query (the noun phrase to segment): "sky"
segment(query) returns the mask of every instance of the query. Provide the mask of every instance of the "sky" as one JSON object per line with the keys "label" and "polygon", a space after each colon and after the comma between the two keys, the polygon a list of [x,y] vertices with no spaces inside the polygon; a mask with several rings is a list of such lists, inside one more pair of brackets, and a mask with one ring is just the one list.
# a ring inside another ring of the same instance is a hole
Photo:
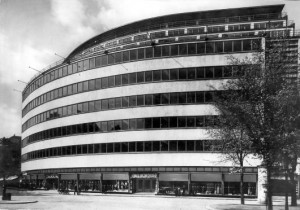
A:
{"label": "sky", "polygon": [[300,0],[184,0],[0,0],[0,122],[0,138],[15,135],[21,135],[21,103],[22,99],[20,91],[24,89],[26,84],[18,81],[28,82],[37,72],[28,68],[30,66],[36,69],[40,70],[53,63],[61,59],[56,54],[66,57],[78,46],[89,39],[110,29],[129,23],[143,19],[158,16],[177,13],[232,8],[254,6],[277,4],[285,4],[285,10],[288,14],[290,20],[294,20],[296,24],[296,29],[300,29]]}

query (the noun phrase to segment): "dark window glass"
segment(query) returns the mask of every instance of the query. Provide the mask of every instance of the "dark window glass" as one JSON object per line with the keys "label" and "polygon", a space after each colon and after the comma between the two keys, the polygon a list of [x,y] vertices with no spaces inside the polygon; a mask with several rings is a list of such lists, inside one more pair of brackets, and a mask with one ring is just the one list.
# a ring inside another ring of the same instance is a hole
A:
{"label": "dark window glass", "polygon": [[82,124],[77,124],[77,133],[82,133]]}
{"label": "dark window glass", "polygon": [[73,66],[73,73],[77,73],[78,72],[77,63],[75,63],[71,66]]}
{"label": "dark window glass", "polygon": [[108,55],[107,59],[108,57],[108,64],[114,64],[115,60],[115,58],[114,54],[108,54],[107,57]]}
{"label": "dark window glass", "polygon": [[95,125],[95,132],[100,132],[101,130],[101,123],[100,122],[96,122]]}
{"label": "dark window glass", "polygon": [[232,45],[232,41],[225,41],[224,44],[224,52],[232,52],[233,50]]}
{"label": "dark window glass", "polygon": [[145,120],[142,118],[140,118],[136,120],[137,128],[138,129],[144,129],[145,127]]}
{"label": "dark window glass", "polygon": [[137,103],[137,101],[136,96],[130,96],[129,99],[129,106],[132,107],[136,107]]}
{"label": "dark window glass", "polygon": [[115,62],[118,63],[120,63],[122,60],[121,54],[122,56],[121,52],[116,53],[114,54],[115,58]]}
{"label": "dark window glass", "polygon": [[[67,96],[68,95],[67,92],[67,87],[63,87],[63,96]],[[47,98],[48,100],[47,101],[51,100],[50,99],[50,92],[47,93]]]}
{"label": "dark window glass", "polygon": [[169,120],[169,124],[171,128],[175,128],[178,127],[177,121],[177,117],[170,117]]}
{"label": "dark window glass", "polygon": [[143,152],[144,151],[143,146],[144,148],[144,142],[136,142],[137,152]]}
{"label": "dark window glass", "polygon": [[215,51],[214,52],[214,47],[215,43],[213,42],[207,42],[206,45],[206,53],[214,53]]}
{"label": "dark window glass", "polygon": [[107,144],[101,144],[101,153],[107,153]]}
{"label": "dark window glass", "polygon": [[122,105],[123,109],[124,107],[128,107],[129,105],[129,97],[122,97]]}
{"label": "dark window glass", "polygon": [[170,96],[170,104],[178,104],[178,93],[171,93]]}
{"label": "dark window glass", "polygon": [[147,94],[149,95],[145,95],[145,105],[152,105],[153,103],[153,95],[151,94]]}
{"label": "dark window glass", "polygon": [[[68,74],[68,70],[66,65],[64,68],[63,66],[63,76],[66,76]],[[48,74],[48,75],[52,76],[50,74],[52,73]]]}
{"label": "dark window glass", "polygon": [[183,68],[181,69],[179,69],[179,78],[180,80],[184,80],[187,79],[187,69]]}
{"label": "dark window glass", "polygon": [[161,94],[154,94],[153,97],[153,104],[158,105],[156,104],[161,104]]}
{"label": "dark window glass", "polygon": [[100,79],[96,79],[95,82],[95,88],[96,90],[101,89],[101,79],[99,78]]}
{"label": "dark window glass", "polygon": [[156,46],[154,49],[154,57],[161,57],[161,47],[160,46]]}
{"label": "dark window glass", "polygon": [[136,129],[136,119],[130,119],[129,122],[129,129],[134,130]]}
{"label": "dark window glass", "polygon": [[120,96],[119,98],[115,98],[115,108],[118,109],[122,107],[122,99]]}
{"label": "dark window glass", "polygon": [[161,128],[168,128],[169,126],[169,118],[167,117],[162,117],[161,120]]}
{"label": "dark window glass", "polygon": [[76,94],[78,92],[77,88],[77,84],[73,84],[72,86],[72,90],[73,94]]}
{"label": "dark window glass", "polygon": [[107,122],[101,122],[101,128],[103,132],[107,132],[107,128],[108,130],[107,126]]}
{"label": "dark window glass", "polygon": [[205,52],[205,43],[204,42],[202,43],[197,43],[197,54],[204,54]]}
{"label": "dark window glass", "polygon": [[223,48],[223,42],[215,42],[215,52],[218,53],[222,53],[224,51]]}
{"label": "dark window glass", "polygon": [[170,80],[178,80],[179,78],[179,73],[178,69],[171,69],[170,72]]}
{"label": "dark window glass", "polygon": [[145,81],[148,82],[152,82],[153,80],[152,75],[152,71],[149,71],[145,72]]}
{"label": "dark window glass", "polygon": [[129,128],[129,120],[125,119],[126,120],[122,120],[122,129],[124,130],[128,130]]}
{"label": "dark window glass", "polygon": [[152,58],[153,56],[153,48],[151,47],[149,48],[145,48],[146,54],[146,58]]}
{"label": "dark window glass", "polygon": [[81,82],[79,83],[78,84],[78,93],[84,92],[83,91],[83,83]]}
{"label": "dark window glass", "polygon": [[122,83],[121,75],[116,75],[115,78],[115,86],[120,86]]}
{"label": "dark window glass", "polygon": [[159,117],[157,118],[153,118],[153,128],[160,128],[160,118]]}
{"label": "dark window glass", "polygon": [[152,118],[145,118],[145,128],[147,129],[151,129],[152,127]]}
{"label": "dark window glass", "polygon": [[137,50],[130,50],[130,60],[136,60],[137,58]]}
{"label": "dark window glass", "polygon": [[137,74],[135,73],[130,73],[129,76],[129,84],[133,84],[137,82]]}
{"label": "dark window glass", "polygon": [[78,72],[84,71],[83,70],[83,61],[79,61],[81,62],[78,62]]}
{"label": "dark window glass", "polygon": [[96,102],[95,100],[95,111],[101,111],[101,100],[97,100]]}
{"label": "dark window glass", "polygon": [[86,123],[82,124],[82,131],[83,133],[87,133],[88,131],[88,125],[89,124]]}
{"label": "dark window glass", "polygon": [[159,70],[155,70],[157,71],[153,71],[153,81],[160,81],[161,79],[161,71]]}
{"label": "dark window glass", "polygon": [[129,147],[128,146],[128,142],[122,142],[121,145],[122,152],[128,152]]}
{"label": "dark window glass", "polygon": [[206,67],[205,70],[205,78],[213,78],[214,74],[213,76],[213,67]]}
{"label": "dark window glass", "polygon": [[103,66],[107,65],[108,56],[106,55],[102,56],[101,57],[101,65]]}
{"label": "dark window glass", "polygon": [[101,144],[94,144],[94,153],[100,153],[101,151]]}
{"label": "dark window glass", "polygon": [[114,129],[114,121],[109,121],[108,120],[107,125],[108,132],[111,131],[115,130]]}
{"label": "dark window glass", "polygon": [[213,100],[213,92],[205,92],[205,102],[212,102]]}
{"label": "dark window glass", "polygon": [[84,113],[88,113],[88,102],[84,102],[83,105],[83,111]]}
{"label": "dark window glass", "polygon": [[170,48],[167,44],[167,46],[162,46],[162,56],[164,57],[165,56],[169,56],[170,54]]}
{"label": "dark window glass", "polygon": [[84,64],[82,65],[84,65],[84,69],[82,70],[88,70],[89,68],[89,60],[84,60]]}
{"label": "dark window glass", "polygon": [[123,74],[122,77],[122,85],[124,85],[128,84],[129,80],[128,82],[128,74]]}
{"label": "dark window glass", "polygon": [[188,53],[189,55],[196,54],[196,43],[189,43],[188,46]]}
{"label": "dark window glass", "polygon": [[198,140],[197,142],[196,140],[196,151],[203,151],[203,141],[202,140]]}
{"label": "dark window glass", "polygon": [[177,141],[169,141],[169,151],[177,151]]}
{"label": "dark window glass", "polygon": [[88,123],[88,132],[95,132],[95,129],[94,124],[96,123]]}
{"label": "dark window glass", "polygon": [[115,120],[114,123],[114,130],[122,130],[122,121],[120,120]]}
{"label": "dark window glass", "polygon": [[214,69],[214,78],[221,78],[223,75],[223,70],[222,66],[216,66]]}
{"label": "dark window glass", "polygon": [[77,145],[76,147],[77,149],[76,154],[82,154],[83,153],[82,150],[82,145]]}
{"label": "dark window glass", "polygon": [[90,91],[95,90],[95,80],[89,80],[88,83],[89,83],[88,86]]}
{"label": "dark window glass", "polygon": [[108,101],[109,100],[105,99],[101,101],[101,106],[102,110],[107,110],[108,108]]}
{"label": "dark window glass", "polygon": [[251,49],[251,40],[249,39],[247,40],[243,40],[243,51],[250,51]]}
{"label": "dark window glass", "polygon": [[96,68],[95,67],[95,58],[91,58],[90,60],[89,58],[90,65],[90,69]]}
{"label": "dark window glass", "polygon": [[102,78],[101,81],[101,88],[104,89],[108,87],[108,77],[104,77],[106,78]]}
{"label": "dark window glass", "polygon": [[136,142],[129,142],[129,152],[136,152]]}
{"label": "dark window glass", "polygon": [[95,67],[100,67],[101,65],[101,57],[96,57],[95,60]]}
{"label": "dark window glass", "polygon": [[144,59],[145,57],[145,52],[144,48],[142,49],[138,49],[138,59]]}
{"label": "dark window glass", "polygon": [[178,117],[178,127],[186,127],[186,117]]}
{"label": "dark window glass", "polygon": [[187,151],[194,151],[195,149],[195,145],[193,140],[190,140],[186,142],[187,144]]}
{"label": "dark window glass", "polygon": [[204,103],[204,92],[196,92],[196,103]]}
{"label": "dark window glass", "polygon": [[159,150],[164,151],[168,151],[169,150],[168,141],[161,141],[160,143],[160,147],[161,149]]}
{"label": "dark window glass", "polygon": [[107,153],[112,153],[113,151],[113,143],[109,143],[105,144],[107,145]]}
{"label": "dark window glass", "polygon": [[145,81],[145,77],[144,72],[138,72],[137,75],[137,83],[143,83]]}
{"label": "dark window glass", "polygon": [[170,100],[170,96],[169,93],[163,93],[165,94],[161,94],[161,103],[164,104],[169,104]]}
{"label": "dark window glass", "polygon": [[67,69],[68,67],[68,75],[72,74],[72,65],[68,65]]}
{"label": "dark window glass", "polygon": [[187,95],[187,103],[195,103],[195,92],[188,92]]}
{"label": "dark window glass", "polygon": [[170,78],[170,72],[167,68],[166,70],[162,70],[162,80],[169,80]]}
{"label": "dark window glass", "polygon": [[224,69],[224,77],[232,77],[232,67],[230,66],[225,66]]}
{"label": "dark window glass", "polygon": [[153,142],[152,143],[153,147],[153,151],[160,151],[160,142],[159,141],[155,141]]}
{"label": "dark window glass", "polygon": [[175,56],[178,55],[178,45],[171,45],[171,56]]}
{"label": "dark window glass", "polygon": [[188,70],[187,68],[188,79],[195,79],[196,77],[195,68],[189,68]]}
{"label": "dark window glass", "polygon": [[181,105],[182,104],[186,103],[186,93],[185,92],[182,92],[178,93],[178,101]]}
{"label": "dark window glass", "polygon": [[108,102],[109,106],[108,104],[109,107],[107,108],[112,109],[116,108],[115,107],[115,99],[113,98],[111,99],[109,99]]}
{"label": "dark window glass", "polygon": [[137,106],[141,106],[145,105],[144,99],[144,95],[138,95],[137,98]]}
{"label": "dark window glass", "polygon": [[187,117],[187,127],[195,127],[195,117]]}
{"label": "dark window glass", "polygon": [[203,127],[204,125],[204,118],[205,120],[204,116],[200,116],[196,117],[196,127]]}
{"label": "dark window glass", "polygon": [[233,42],[233,51],[235,52],[243,50],[241,48],[242,42],[240,40],[236,40],[234,41]]}
{"label": "dark window glass", "polygon": [[109,78],[108,76],[108,87],[114,87],[115,85],[115,77],[114,76],[110,76]]}
{"label": "dark window glass", "polygon": [[186,55],[187,53],[187,44],[180,44],[179,47],[179,55]]}
{"label": "dark window glass", "polygon": [[70,85],[66,88],[68,88],[68,92],[67,90],[68,94],[66,95],[72,95],[72,85]]}
{"label": "dark window glass", "polygon": [[152,142],[147,142],[149,141],[145,142],[144,143],[144,148],[145,146],[144,151],[152,151]]}

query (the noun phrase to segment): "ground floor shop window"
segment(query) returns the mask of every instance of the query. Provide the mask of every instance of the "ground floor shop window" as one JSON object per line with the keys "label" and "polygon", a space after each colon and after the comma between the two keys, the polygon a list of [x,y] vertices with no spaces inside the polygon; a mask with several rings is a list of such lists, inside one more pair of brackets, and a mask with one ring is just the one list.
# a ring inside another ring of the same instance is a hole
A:
{"label": "ground floor shop window", "polygon": [[106,192],[128,192],[128,188],[129,184],[128,185],[128,180],[103,180],[103,191]]}
{"label": "ground floor shop window", "polygon": [[160,181],[159,184],[159,193],[166,194],[184,195],[187,195],[188,193],[188,182],[180,181]]}
{"label": "ground floor shop window", "polygon": [[100,186],[100,180],[80,180],[79,183],[80,190],[83,192],[86,191],[101,191]]}
{"label": "ground floor shop window", "polygon": [[192,182],[192,192],[194,195],[199,194],[213,194],[215,195],[222,194],[221,187],[221,182]]}
{"label": "ground floor shop window", "polygon": [[[224,185],[224,194],[227,195],[240,195],[240,182],[225,182]],[[243,185],[243,191],[244,195],[256,195],[256,183],[252,182],[244,182]]]}

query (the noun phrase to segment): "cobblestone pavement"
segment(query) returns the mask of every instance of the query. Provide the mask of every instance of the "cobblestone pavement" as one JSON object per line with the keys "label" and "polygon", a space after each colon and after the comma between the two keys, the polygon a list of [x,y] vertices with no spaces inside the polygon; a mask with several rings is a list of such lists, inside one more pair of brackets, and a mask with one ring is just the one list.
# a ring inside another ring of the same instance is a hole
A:
{"label": "cobblestone pavement", "polygon": [[[6,201],[0,202],[0,209],[30,209],[34,210],[41,209],[55,209],[62,210],[66,209],[79,210],[93,209],[124,210],[128,209],[129,210],[151,209],[164,210],[207,210],[236,209],[265,209],[265,206],[257,205],[256,199],[246,199],[246,205],[241,207],[239,204],[240,200],[236,198],[190,197],[159,196],[148,194],[109,194],[83,193],[79,196],[71,194],[67,195],[61,195],[56,192],[58,191],[33,191],[29,192],[12,192],[12,202]],[[280,209],[284,209],[284,206],[278,206],[282,205],[283,198],[274,198],[275,210]],[[38,201],[35,203],[16,204],[16,202],[27,202],[30,201]],[[292,210],[300,210],[300,206],[295,208],[289,208]]]}

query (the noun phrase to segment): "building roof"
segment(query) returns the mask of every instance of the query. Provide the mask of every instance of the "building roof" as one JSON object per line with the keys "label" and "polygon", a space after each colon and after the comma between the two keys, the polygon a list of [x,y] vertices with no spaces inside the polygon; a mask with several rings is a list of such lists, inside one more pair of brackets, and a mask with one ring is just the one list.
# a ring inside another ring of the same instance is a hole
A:
{"label": "building roof", "polygon": [[227,17],[240,16],[261,14],[278,13],[282,11],[284,4],[279,4],[277,5],[271,5],[250,7],[238,8],[217,10],[213,10],[192,12],[175,14],[168,15],[151,18],[142,20],[127,24],[105,32],[94,37],[88,40],[80,45],[72,51],[65,61],[69,60],[75,55],[85,49],[97,44],[116,38],[121,37],[127,34],[131,34],[127,31],[133,31],[138,28],[143,28],[146,26],[154,25],[173,22],[180,21],[184,21],[201,19],[205,19]]}

